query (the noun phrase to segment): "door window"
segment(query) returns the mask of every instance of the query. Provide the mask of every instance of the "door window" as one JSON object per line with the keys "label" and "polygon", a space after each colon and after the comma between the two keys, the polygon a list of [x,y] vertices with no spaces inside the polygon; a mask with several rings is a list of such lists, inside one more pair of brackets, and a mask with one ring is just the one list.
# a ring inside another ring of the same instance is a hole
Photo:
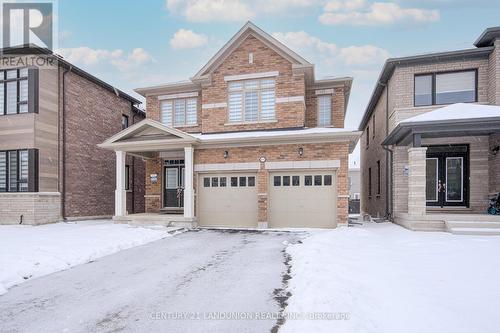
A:
{"label": "door window", "polygon": [[437,202],[438,200],[438,158],[427,158],[426,163],[426,200],[432,202]]}
{"label": "door window", "polygon": [[166,189],[176,189],[178,186],[178,169],[176,168],[166,168]]}
{"label": "door window", "polygon": [[450,157],[446,159],[446,200],[452,202],[461,202],[463,199],[463,157]]}

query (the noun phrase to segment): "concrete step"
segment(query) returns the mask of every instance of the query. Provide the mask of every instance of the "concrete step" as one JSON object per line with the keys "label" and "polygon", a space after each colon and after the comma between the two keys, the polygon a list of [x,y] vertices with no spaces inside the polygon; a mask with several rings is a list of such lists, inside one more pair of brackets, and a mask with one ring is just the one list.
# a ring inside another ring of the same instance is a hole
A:
{"label": "concrete step", "polygon": [[464,227],[460,228],[453,228],[448,230],[453,234],[460,235],[499,235],[500,237],[500,228],[471,228]]}
{"label": "concrete step", "polygon": [[446,221],[446,224],[448,228],[490,228],[494,229],[496,228],[500,228],[500,216],[498,222],[482,221]]}

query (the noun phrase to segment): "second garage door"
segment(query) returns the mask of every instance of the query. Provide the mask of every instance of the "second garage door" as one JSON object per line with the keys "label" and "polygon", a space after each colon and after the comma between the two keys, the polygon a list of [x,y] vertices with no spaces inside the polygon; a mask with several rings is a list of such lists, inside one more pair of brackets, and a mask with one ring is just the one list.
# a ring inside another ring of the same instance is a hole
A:
{"label": "second garage door", "polygon": [[226,227],[254,228],[257,227],[258,211],[258,202],[256,178],[256,173],[215,173],[213,174],[200,174],[198,180],[198,192],[197,196],[198,204],[198,225],[203,226]]}
{"label": "second garage door", "polygon": [[336,173],[333,171],[314,171],[290,172],[274,172],[270,173],[269,191],[269,220],[271,228],[306,228],[310,227],[317,228],[332,228],[336,226]]}

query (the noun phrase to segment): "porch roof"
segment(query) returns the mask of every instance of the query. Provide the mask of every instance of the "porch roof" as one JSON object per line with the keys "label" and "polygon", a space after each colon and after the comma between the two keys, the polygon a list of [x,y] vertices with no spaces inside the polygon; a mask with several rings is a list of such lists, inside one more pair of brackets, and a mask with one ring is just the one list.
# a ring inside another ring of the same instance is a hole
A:
{"label": "porch roof", "polygon": [[382,145],[408,145],[412,140],[413,135],[417,134],[424,138],[460,136],[487,135],[496,132],[500,132],[500,106],[463,103],[456,103],[401,121],[392,131],[382,143]]}
{"label": "porch roof", "polygon": [[241,146],[286,143],[331,142],[349,142],[351,153],[354,148],[362,132],[341,128],[301,128],[266,130],[232,132],[201,134],[203,133],[187,133],[164,125],[159,122],[150,119],[146,119],[114,135],[98,146],[105,149],[116,150],[121,150],[133,153],[139,153],[146,157],[152,155],[143,153],[179,149],[188,146],[204,147],[219,146]]}

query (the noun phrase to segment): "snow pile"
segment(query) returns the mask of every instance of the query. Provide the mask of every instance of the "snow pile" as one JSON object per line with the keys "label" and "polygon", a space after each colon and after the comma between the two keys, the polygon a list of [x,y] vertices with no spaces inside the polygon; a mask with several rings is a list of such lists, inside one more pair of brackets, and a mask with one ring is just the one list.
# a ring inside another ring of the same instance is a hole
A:
{"label": "snow pile", "polygon": [[144,227],[134,227],[122,224],[113,224],[108,221],[87,221],[76,223],[59,223],[40,226],[16,225],[0,225],[0,294],[5,293],[9,287],[16,285],[30,279],[66,269],[73,266],[89,262],[97,258],[126,249],[170,236],[167,228],[163,227],[148,228]]}
{"label": "snow pile", "polygon": [[436,121],[459,120],[471,119],[490,118],[500,118],[500,106],[492,105],[486,105],[470,103],[456,103],[443,107],[441,107],[435,110],[418,115],[402,121],[400,123],[410,123],[423,122]]}
{"label": "snow pile", "polygon": [[314,234],[299,244],[289,246],[287,250],[292,257],[292,276],[289,287],[292,294],[285,311],[290,314],[294,313],[321,312],[349,313],[349,320],[287,320],[280,332],[480,332],[498,332],[500,325],[500,282],[500,236],[461,236],[444,233],[413,232],[389,223],[377,224],[369,223],[362,227],[344,228]]}

